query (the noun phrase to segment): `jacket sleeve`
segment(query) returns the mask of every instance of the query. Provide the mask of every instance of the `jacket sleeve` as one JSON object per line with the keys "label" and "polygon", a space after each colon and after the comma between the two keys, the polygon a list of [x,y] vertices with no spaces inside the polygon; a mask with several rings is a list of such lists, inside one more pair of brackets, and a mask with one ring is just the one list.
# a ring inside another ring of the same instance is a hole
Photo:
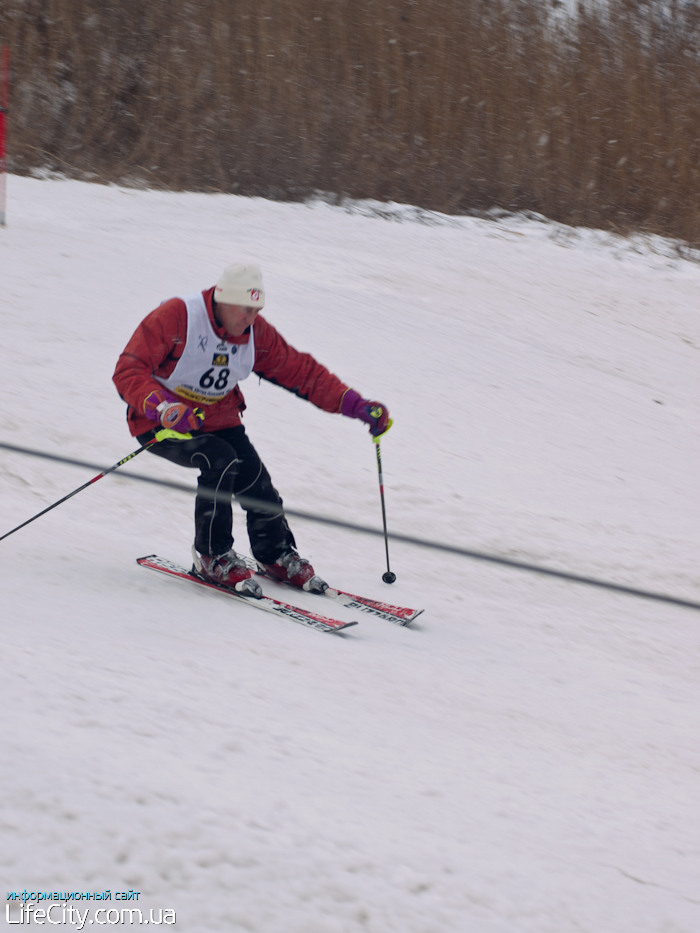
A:
{"label": "jacket sleeve", "polygon": [[274,327],[259,315],[254,325],[255,347],[255,357],[254,372],[263,378],[290,391],[325,411],[333,413],[339,412],[343,396],[349,387],[313,358],[310,354],[301,352],[290,346]]}
{"label": "jacket sleeve", "polygon": [[184,349],[187,332],[187,313],[185,303],[179,299],[171,299],[150,313],[138,326],[118,360],[113,379],[119,393],[131,408],[143,415],[143,402],[150,393],[162,387],[153,377],[154,372],[166,378],[171,373]]}

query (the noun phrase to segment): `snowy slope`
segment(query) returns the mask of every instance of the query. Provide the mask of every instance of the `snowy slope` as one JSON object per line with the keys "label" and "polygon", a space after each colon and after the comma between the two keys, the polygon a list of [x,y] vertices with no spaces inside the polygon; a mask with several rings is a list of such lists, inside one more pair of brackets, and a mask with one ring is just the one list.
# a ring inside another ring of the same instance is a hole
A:
{"label": "snowy slope", "polygon": [[[181,930],[271,933],[694,933],[700,928],[698,768],[700,615],[400,546],[391,549],[396,586],[384,586],[382,542],[304,522],[294,525],[300,549],[333,584],[427,610],[409,630],[365,617],[344,636],[323,635],[145,572],[133,558],[153,551],[186,562],[192,533],[188,496],[109,477],[3,543],[0,805],[0,875],[5,891],[140,890],[139,907],[175,908]],[[8,228],[0,233],[0,310],[2,325],[0,439],[110,465],[134,448],[111,377],[117,356],[139,320],[163,299],[212,285],[225,263],[246,257],[263,265],[268,295],[267,317],[295,345],[312,353],[361,392],[387,402],[396,424],[382,446],[390,524],[394,529],[700,599],[699,265],[523,218],[395,223],[321,204],[283,204],[218,195],[170,194],[11,177]],[[288,505],[379,525],[375,454],[362,425],[325,414],[270,384],[248,380],[246,426]],[[0,534],[88,479],[85,471],[4,453],[0,457]],[[144,454],[133,469],[183,481],[194,476]],[[247,549],[243,522],[237,519],[237,547]]]}

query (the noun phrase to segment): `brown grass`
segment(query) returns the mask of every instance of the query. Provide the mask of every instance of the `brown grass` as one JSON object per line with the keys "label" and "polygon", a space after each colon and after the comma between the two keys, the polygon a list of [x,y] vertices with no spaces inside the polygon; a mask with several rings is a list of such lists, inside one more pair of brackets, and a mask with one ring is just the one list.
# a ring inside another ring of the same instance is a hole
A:
{"label": "brown grass", "polygon": [[140,0],[0,0],[0,40],[12,46],[10,160],[15,172],[39,166],[115,180],[131,179],[162,187],[225,191],[299,200],[316,191],[405,202],[448,212],[489,209],[533,210],[564,223],[653,231],[700,243],[700,10],[696,1],[610,0],[601,11],[585,3],[573,20],[553,12],[540,0]]}

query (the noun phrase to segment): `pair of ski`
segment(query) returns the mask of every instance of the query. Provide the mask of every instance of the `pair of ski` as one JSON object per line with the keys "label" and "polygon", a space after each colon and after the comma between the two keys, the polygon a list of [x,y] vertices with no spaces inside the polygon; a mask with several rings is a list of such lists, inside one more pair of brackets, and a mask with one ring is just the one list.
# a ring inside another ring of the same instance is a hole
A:
{"label": "pair of ski", "polygon": [[[346,622],[264,595],[258,599],[242,595],[231,589],[200,577],[194,573],[166,559],[153,555],[137,559],[137,563],[141,566],[221,593],[238,601],[313,628],[327,632],[338,632],[357,624],[357,621]],[[346,607],[371,614],[399,625],[409,625],[422,611],[392,605],[339,590],[329,589],[322,595]],[[258,575],[267,579],[272,579],[258,568],[254,561],[249,561],[250,568]],[[281,586],[286,584],[272,581]]]}

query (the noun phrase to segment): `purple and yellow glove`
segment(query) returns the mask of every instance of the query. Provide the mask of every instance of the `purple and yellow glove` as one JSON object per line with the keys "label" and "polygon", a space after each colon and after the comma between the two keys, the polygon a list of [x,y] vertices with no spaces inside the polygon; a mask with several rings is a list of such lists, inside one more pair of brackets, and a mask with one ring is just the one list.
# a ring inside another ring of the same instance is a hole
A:
{"label": "purple and yellow glove", "polygon": [[388,409],[380,402],[364,399],[354,389],[348,389],[343,397],[340,412],[345,416],[358,419],[369,425],[371,435],[376,438],[384,434],[391,425]]}
{"label": "purple and yellow glove", "polygon": [[191,407],[179,401],[167,390],[161,389],[151,393],[144,401],[144,412],[147,418],[153,421],[159,421],[165,429],[184,434],[198,430],[204,417],[203,413],[200,409]]}

